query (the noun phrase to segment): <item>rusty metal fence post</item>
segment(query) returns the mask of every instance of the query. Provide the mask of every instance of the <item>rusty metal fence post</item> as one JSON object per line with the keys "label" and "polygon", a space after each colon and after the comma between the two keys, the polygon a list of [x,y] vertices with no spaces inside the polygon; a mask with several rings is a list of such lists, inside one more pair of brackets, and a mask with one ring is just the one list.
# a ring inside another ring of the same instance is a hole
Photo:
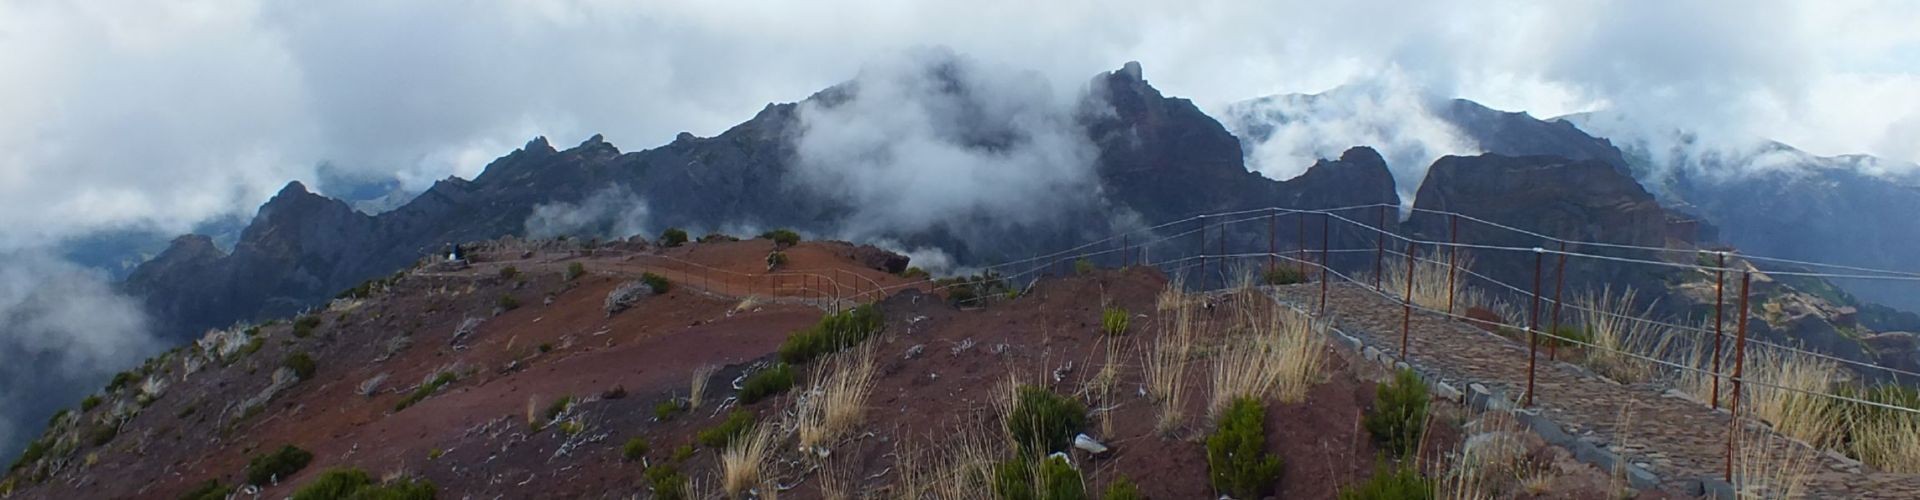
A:
{"label": "rusty metal fence post", "polygon": [[1535,382],[1537,366],[1538,335],[1540,310],[1541,275],[1544,256],[1544,249],[1537,247],[1533,249],[1536,254],[1536,266],[1534,276],[1530,324],[1528,328],[1529,346],[1529,357],[1527,381],[1523,406],[1532,407],[1535,394]]}
{"label": "rusty metal fence post", "polygon": [[1737,338],[1735,346],[1735,365],[1732,378],[1733,390],[1729,404],[1731,415],[1726,452],[1726,468],[1724,480],[1731,482],[1734,457],[1737,452],[1737,437],[1740,430],[1740,400],[1743,388],[1743,370],[1749,311],[1750,273],[1743,271],[1740,300],[1740,315],[1737,321]]}

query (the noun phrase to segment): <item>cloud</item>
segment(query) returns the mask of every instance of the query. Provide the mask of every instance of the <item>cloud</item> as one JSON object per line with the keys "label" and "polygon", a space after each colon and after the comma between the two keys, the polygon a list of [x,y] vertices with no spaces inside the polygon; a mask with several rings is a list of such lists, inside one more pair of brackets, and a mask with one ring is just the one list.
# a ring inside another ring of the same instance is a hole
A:
{"label": "cloud", "polygon": [[1381,154],[1395,177],[1401,199],[1410,202],[1429,165],[1442,156],[1480,154],[1480,148],[1453,125],[1435,115],[1432,107],[1442,103],[1403,78],[1391,77],[1340,87],[1319,95],[1289,95],[1232,104],[1219,114],[1224,124],[1250,146],[1245,154],[1250,168],[1271,179],[1286,180],[1301,174],[1318,159],[1338,158],[1342,152],[1356,145],[1369,145]]}
{"label": "cloud", "polygon": [[1621,111],[1654,131],[1684,128],[1705,136],[1769,137],[1821,154],[1864,152],[1920,161],[1906,136],[1920,109],[1920,3],[1880,0],[1713,2],[1382,0],[1355,1],[1027,2],[1008,0],[903,3],[884,0],[739,3],[581,0],[432,2],[207,0],[193,2],[19,0],[0,3],[0,161],[0,248],[106,228],[137,226],[177,232],[213,214],[249,214],[289,179],[314,180],[318,164],[399,178],[414,192],[447,175],[473,176],[486,162],[535,136],[580,137],[601,133],[620,144],[662,145],[683,129],[707,137],[751,116],[767,102],[790,102],[856,74],[863,65],[916,46],[946,46],[985,65],[1035,71],[1057,94],[1069,93],[1090,75],[1133,59],[1154,70],[1154,84],[1170,95],[1193,97],[1205,110],[1264,94],[1312,93],[1395,75],[1435,95],[1469,98],[1498,108],[1549,116],[1602,109]]}
{"label": "cloud", "polygon": [[161,350],[162,344],[147,331],[147,319],[136,301],[115,292],[106,282],[104,275],[37,252],[0,253],[0,403],[0,455],[14,456],[28,440],[35,438],[49,415],[59,408],[76,403],[79,395],[100,388],[111,374],[135,366],[143,359]]}
{"label": "cloud", "polygon": [[645,201],[624,186],[614,186],[597,191],[578,202],[560,202],[536,205],[524,224],[526,235],[533,238],[549,238],[557,236],[579,236],[609,238],[624,238],[648,233],[649,209]]}
{"label": "cloud", "polygon": [[853,238],[944,229],[983,234],[987,227],[1031,227],[1055,220],[1065,209],[1081,207],[1098,198],[1099,188],[1092,164],[1098,152],[1076,120],[1085,93],[1061,94],[1041,75],[982,63],[939,49],[920,49],[880,61],[862,70],[852,82],[798,108],[800,131],[793,144],[797,160],[794,175],[811,190],[849,203],[852,213],[840,221],[840,231]]}

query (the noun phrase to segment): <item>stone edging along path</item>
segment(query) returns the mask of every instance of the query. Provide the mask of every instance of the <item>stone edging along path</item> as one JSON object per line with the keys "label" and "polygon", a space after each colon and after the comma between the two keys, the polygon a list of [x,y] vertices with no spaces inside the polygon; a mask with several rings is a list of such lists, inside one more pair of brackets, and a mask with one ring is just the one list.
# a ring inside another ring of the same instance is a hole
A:
{"label": "stone edging along path", "polygon": [[[1409,367],[1422,374],[1438,395],[1480,408],[1508,410],[1549,442],[1567,449],[1579,460],[1612,472],[1621,463],[1632,485],[1640,490],[1655,487],[1683,496],[1732,498],[1733,490],[1722,478],[1730,415],[1650,384],[1619,384],[1571,363],[1547,361],[1544,351],[1537,361],[1534,408],[1518,408],[1516,398],[1525,388],[1528,353],[1526,345],[1437,314],[1414,311],[1408,343],[1412,356],[1401,363],[1399,351],[1402,305],[1356,285],[1338,283],[1330,287],[1327,309],[1334,322],[1335,337],[1370,360],[1395,367]],[[1820,452],[1806,491],[1815,498],[1920,498],[1920,476],[1861,471],[1857,462]],[[1269,296],[1282,303],[1312,312],[1319,304],[1319,286],[1269,286]],[[1792,444],[1773,440],[1777,446],[1799,446]]]}

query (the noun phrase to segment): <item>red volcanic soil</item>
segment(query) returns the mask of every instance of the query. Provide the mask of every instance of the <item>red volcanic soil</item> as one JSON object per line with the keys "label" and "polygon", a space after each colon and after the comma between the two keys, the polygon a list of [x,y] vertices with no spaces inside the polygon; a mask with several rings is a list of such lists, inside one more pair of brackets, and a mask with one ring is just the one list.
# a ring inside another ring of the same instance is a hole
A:
{"label": "red volcanic soil", "polygon": [[[1092,409],[1087,432],[1113,449],[1099,456],[1074,452],[1092,493],[1125,475],[1151,498],[1214,498],[1204,452],[1209,365],[1204,359],[1188,363],[1183,424],[1165,434],[1155,429],[1160,406],[1145,396],[1142,354],[1163,324],[1157,300],[1167,280],[1151,268],[1107,270],[1039,282],[1018,299],[993,298],[986,307],[955,308],[917,282],[861,266],[847,243],[809,242],[784,250],[789,262],[771,276],[764,265],[772,242],[753,240],[656,249],[620,244],[589,250],[509,243],[486,246],[466,270],[412,270],[381,293],[315,313],[322,323],[303,338],[285,321],[262,327],[258,352],[187,375],[180,353],[160,373],[174,381],[164,395],[121,427],[120,437],[102,447],[80,449],[95,462],[25,488],[27,497],[172,498],[211,478],[229,485],[244,482],[248,458],[290,444],[313,452],[313,463],[262,493],[279,498],[333,466],[353,466],[381,475],[411,475],[433,481],[443,498],[629,497],[648,495],[643,464],[624,460],[620,448],[632,437],[650,442],[645,464],[669,462],[675,448],[691,444],[695,452],[678,467],[709,488],[716,482],[717,451],[694,445],[696,433],[725,419],[737,379],[770,363],[787,335],[817,323],[826,307],[879,296],[884,332],[866,342],[877,363],[863,426],[832,450],[833,471],[853,490],[895,494],[904,452],[939,453],[967,428],[1002,437],[994,404],[1011,379],[1076,396]],[[1360,422],[1383,374],[1329,347],[1324,377],[1303,402],[1269,406],[1268,450],[1287,460],[1274,494],[1283,498],[1326,498],[1371,474],[1382,459]],[[778,445],[769,472],[791,498],[823,498],[819,469],[788,440]],[[1222,295],[1198,318],[1203,346],[1237,324],[1237,314],[1276,306],[1254,295]],[[249,415],[240,403],[265,388],[281,360],[298,351],[313,358],[318,370]],[[602,308],[609,292],[646,272],[669,278],[672,289],[609,317]],[[703,407],[662,422],[654,418],[656,404],[687,396],[692,373],[705,365],[716,369]],[[796,390],[743,407],[764,422],[778,422],[793,411]],[[397,405],[443,369],[461,374],[457,380],[402,410]],[[1111,338],[1101,331],[1102,312],[1122,308],[1132,317],[1128,334]],[[1117,380],[1105,394],[1091,394],[1086,382],[1110,363]],[[1434,432],[1446,449],[1460,440],[1457,429]],[[796,368],[801,386],[822,362]],[[385,376],[372,395],[361,394],[363,382]],[[456,342],[455,331],[471,320],[479,325]],[[577,262],[587,274],[569,281],[566,270]],[[1118,356],[1108,360],[1108,342],[1118,342]]]}

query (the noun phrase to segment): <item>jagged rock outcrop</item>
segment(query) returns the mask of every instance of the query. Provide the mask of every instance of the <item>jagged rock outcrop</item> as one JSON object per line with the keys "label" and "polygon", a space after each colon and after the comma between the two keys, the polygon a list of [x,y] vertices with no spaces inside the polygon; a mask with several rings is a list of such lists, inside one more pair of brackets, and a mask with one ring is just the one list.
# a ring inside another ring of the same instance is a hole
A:
{"label": "jagged rock outcrop", "polygon": [[[398,209],[369,217],[293,183],[263,206],[231,255],[209,254],[192,239],[138,270],[125,286],[145,299],[165,332],[180,338],[232,322],[280,316],[321,301],[364,280],[388,274],[453,243],[524,234],[529,216],[542,204],[575,203],[606,189],[622,188],[646,204],[649,227],[719,228],[730,224],[789,228],[813,234],[832,234],[851,211],[847,200],[807,190],[796,178],[795,138],[801,129],[800,103],[770,104],[751,119],[711,138],[682,134],[669,144],[645,151],[623,153],[598,135],[562,151],[541,137],[496,160],[472,181],[446,178]],[[878,235],[907,247],[941,249],[961,264],[989,263],[1058,249],[1114,234],[1118,228],[1149,224],[1209,212],[1277,205],[1325,207],[1398,202],[1383,162],[1369,150],[1353,150],[1336,161],[1322,162],[1300,178],[1278,183],[1246,170],[1236,138],[1186,99],[1166,97],[1148,84],[1137,62],[1093,78],[1075,121],[1098,151],[1093,166],[1099,186],[1078,205],[1064,206],[1052,225],[998,228],[991,239],[957,232],[948,224]],[[1224,235],[1237,249],[1266,248],[1267,228],[1249,223]],[[859,89],[849,83],[817,93],[805,102],[830,107],[850,99]],[[1193,242],[1167,243],[1167,249],[1193,252]],[[934,64],[935,75],[959,69]],[[1292,231],[1280,240],[1293,246]]]}

